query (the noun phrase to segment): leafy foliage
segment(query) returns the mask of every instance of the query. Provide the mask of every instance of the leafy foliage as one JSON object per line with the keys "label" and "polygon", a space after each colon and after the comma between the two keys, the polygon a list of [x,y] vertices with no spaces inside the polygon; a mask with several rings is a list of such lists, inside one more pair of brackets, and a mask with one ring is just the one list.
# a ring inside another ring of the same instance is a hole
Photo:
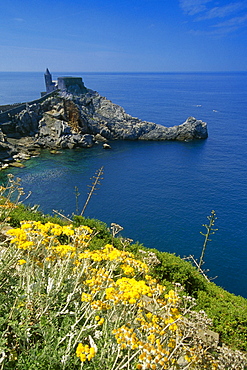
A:
{"label": "leafy foliage", "polygon": [[15,227],[19,227],[21,223],[21,221],[25,220],[27,221],[29,220],[40,221],[44,223],[47,222],[52,222],[56,223],[60,225],[65,224],[65,221],[58,217],[57,216],[45,215],[41,212],[37,210],[34,212],[32,208],[28,207],[23,204],[19,204],[16,208],[11,211],[8,222],[11,226]]}
{"label": "leafy foliage", "polygon": [[195,300],[183,293],[183,288],[167,289],[154,278],[146,261],[155,266],[159,263],[154,252],[138,251],[144,257],[139,259],[132,253],[126,250],[119,250],[109,243],[98,249],[90,247],[95,234],[94,230],[85,225],[59,225],[51,222],[43,223],[39,221],[22,221],[19,228],[10,229],[7,233],[11,238],[8,248],[3,248],[0,261],[0,295],[3,299],[1,303],[0,340],[0,364],[2,369],[62,369],[67,370],[82,367],[91,370],[104,366],[106,370],[119,370],[124,368],[144,370],[150,368],[156,370],[177,368],[206,369],[210,370],[223,369],[241,370],[246,360],[241,353],[218,347],[217,343],[201,336],[200,332],[206,332],[210,321],[204,312],[194,312]]}
{"label": "leafy foliage", "polygon": [[[146,354],[141,357],[141,347],[157,345],[156,350],[152,349],[150,356],[153,369],[166,368],[160,358],[155,364],[153,354],[160,350],[156,340],[163,335],[162,343],[166,343],[164,350],[170,352],[167,356],[167,366],[182,368],[231,369],[245,369],[242,354],[223,348],[204,346],[197,334],[201,329],[206,330],[209,320],[201,311],[205,311],[208,317],[212,319],[213,329],[220,334],[220,340],[231,348],[247,351],[247,300],[229,293],[213,283],[209,283],[191,264],[172,254],[149,249],[138,243],[131,244],[129,240],[115,236],[102,221],[75,216],[71,225],[57,217],[53,217],[19,204],[19,197],[22,193],[19,182],[10,177],[8,186],[0,188],[0,217],[3,226],[6,222],[17,228],[9,232],[12,240],[8,248],[6,242],[2,243],[0,258],[0,369],[77,369],[83,365],[88,369],[94,369],[103,366],[101,360],[107,358],[106,369],[128,368],[147,369]],[[140,312],[141,306],[147,304],[142,299],[149,294],[154,308],[150,312],[153,323],[158,322],[160,328],[166,329],[164,333],[156,333],[158,337],[149,336],[156,331],[150,327],[151,333],[132,325],[140,319],[141,326],[149,327],[146,314],[142,317]],[[173,318],[171,322],[163,322],[160,315],[161,310],[166,311],[165,318]],[[98,282],[95,288],[92,280],[93,276]],[[184,290],[177,292],[177,285],[182,286]],[[192,335],[194,342],[187,341]],[[92,301],[97,301],[97,305],[92,305]],[[14,193],[17,200],[13,201]]]}

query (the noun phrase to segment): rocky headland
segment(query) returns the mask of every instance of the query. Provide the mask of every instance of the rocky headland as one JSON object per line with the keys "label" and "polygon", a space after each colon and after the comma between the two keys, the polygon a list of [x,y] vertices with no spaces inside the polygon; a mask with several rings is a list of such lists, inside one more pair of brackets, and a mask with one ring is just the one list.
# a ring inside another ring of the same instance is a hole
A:
{"label": "rocky headland", "polygon": [[206,139],[208,135],[206,123],[191,117],[180,125],[169,127],[141,120],[126,113],[123,108],[115,104],[95,91],[85,88],[82,93],[72,89],[56,90],[35,101],[27,103],[5,107],[2,112],[0,107],[0,162],[4,168],[11,163],[37,155],[41,148],[48,148],[52,150],[81,147],[89,148],[100,142],[104,143],[110,140],[168,140],[189,141],[197,139]]}

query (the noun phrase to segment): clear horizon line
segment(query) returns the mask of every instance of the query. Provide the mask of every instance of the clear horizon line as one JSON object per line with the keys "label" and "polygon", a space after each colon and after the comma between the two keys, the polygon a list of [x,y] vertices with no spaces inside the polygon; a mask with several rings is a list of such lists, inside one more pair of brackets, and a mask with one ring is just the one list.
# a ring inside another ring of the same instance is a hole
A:
{"label": "clear horizon line", "polygon": [[[68,73],[66,72],[73,73],[87,73],[98,74],[102,73],[109,74],[125,74],[129,73],[138,74],[145,74],[149,73],[153,74],[157,73],[164,74],[184,73],[182,74],[191,73],[247,73],[247,70],[231,70],[221,71],[217,70],[213,71],[207,71],[203,70],[199,71],[79,71],[81,70],[75,71],[55,70],[51,70],[51,73]],[[44,73],[45,69],[42,71],[0,71],[0,73]]]}

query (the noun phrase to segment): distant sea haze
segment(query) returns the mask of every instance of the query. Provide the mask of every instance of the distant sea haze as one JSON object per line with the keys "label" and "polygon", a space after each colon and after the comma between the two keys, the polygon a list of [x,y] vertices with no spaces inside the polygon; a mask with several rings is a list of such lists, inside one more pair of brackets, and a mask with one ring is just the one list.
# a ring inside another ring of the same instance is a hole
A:
{"label": "distant sea haze", "polygon": [[[210,269],[206,274],[210,277],[217,277],[214,282],[233,293],[247,297],[247,250],[246,246],[247,184],[246,149],[247,127],[246,113],[247,101],[247,73],[118,73],[53,73],[53,78],[64,75],[81,76],[86,86],[125,108],[126,112],[133,116],[167,126],[182,124],[191,115],[208,123],[208,140],[189,142],[111,142],[112,150],[107,152],[100,145],[89,149],[67,150],[55,156],[43,151],[41,156],[25,162],[25,169],[11,169],[12,173],[21,178],[26,193],[33,192],[28,200],[28,204],[40,204],[40,208],[46,213],[52,213],[53,208],[70,215],[76,211],[75,186],[79,189],[79,208],[82,209],[92,177],[97,169],[104,166],[104,177],[99,188],[86,209],[85,216],[99,219],[107,223],[116,222],[124,228],[122,235],[138,241],[148,247],[177,254],[183,257],[193,254],[199,260],[204,238],[200,233],[206,231],[202,225],[208,222],[207,218],[214,209],[218,218],[214,226],[218,229],[206,248],[204,269]],[[0,104],[28,101],[38,98],[44,89],[43,73],[0,73]],[[1,179],[4,180],[7,172],[1,172]]]}

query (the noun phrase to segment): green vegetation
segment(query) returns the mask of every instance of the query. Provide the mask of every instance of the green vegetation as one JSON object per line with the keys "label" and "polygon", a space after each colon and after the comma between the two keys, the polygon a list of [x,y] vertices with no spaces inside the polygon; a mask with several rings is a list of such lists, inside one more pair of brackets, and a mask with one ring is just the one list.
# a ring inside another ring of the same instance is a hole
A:
{"label": "green vegetation", "polygon": [[236,296],[226,291],[212,282],[208,282],[191,264],[173,255],[167,253],[156,251],[157,258],[162,262],[154,268],[154,275],[162,284],[167,285],[171,282],[177,282],[183,285],[187,293],[196,299],[196,310],[204,310],[213,323],[213,329],[220,334],[221,341],[234,348],[247,351],[247,301],[244,297]]}
{"label": "green vegetation", "polygon": [[22,204],[21,204],[17,206],[19,207],[14,208],[10,214],[9,213],[9,218],[8,223],[13,227],[19,227],[21,223],[21,221],[26,220],[26,221],[31,220],[36,221],[40,221],[43,223],[48,222],[52,222],[56,223],[60,225],[64,224],[63,220],[57,216],[44,215],[43,213],[37,210],[36,211],[32,210],[33,209]]}
{"label": "green vegetation", "polygon": [[[9,224],[15,228],[7,232],[7,239],[1,241],[0,260],[0,369],[14,370],[41,369],[84,369],[96,370],[103,366],[106,370],[135,369],[247,369],[246,357],[237,350],[247,352],[247,300],[229,293],[216,285],[207,281],[191,264],[172,254],[149,249],[138,243],[116,236],[121,227],[112,223],[110,229],[101,221],[74,215],[72,224],[57,217],[52,217],[11,201],[14,193],[18,202],[22,191],[18,182],[10,176],[8,185],[0,188],[0,212],[2,229]],[[207,333],[208,328],[220,334],[221,347],[211,340],[202,339],[200,331]]]}
{"label": "green vegetation", "polygon": [[[127,250],[133,253],[138,258],[145,258],[144,251],[147,254],[146,261],[152,265],[152,274],[160,283],[170,289],[173,288],[175,283],[181,284],[187,294],[196,299],[196,305],[195,310],[204,310],[213,323],[212,329],[220,334],[220,340],[232,348],[247,351],[247,299],[230,293],[213,283],[206,280],[192,264],[182,259],[174,254],[159,251],[155,249],[149,249],[138,243],[124,245],[124,239],[118,238],[113,239],[107,225],[100,221],[79,216],[75,216],[75,226],[86,225],[98,231],[92,244],[97,247],[102,246],[106,243],[111,243],[119,249]],[[153,264],[152,259],[159,262]]]}

